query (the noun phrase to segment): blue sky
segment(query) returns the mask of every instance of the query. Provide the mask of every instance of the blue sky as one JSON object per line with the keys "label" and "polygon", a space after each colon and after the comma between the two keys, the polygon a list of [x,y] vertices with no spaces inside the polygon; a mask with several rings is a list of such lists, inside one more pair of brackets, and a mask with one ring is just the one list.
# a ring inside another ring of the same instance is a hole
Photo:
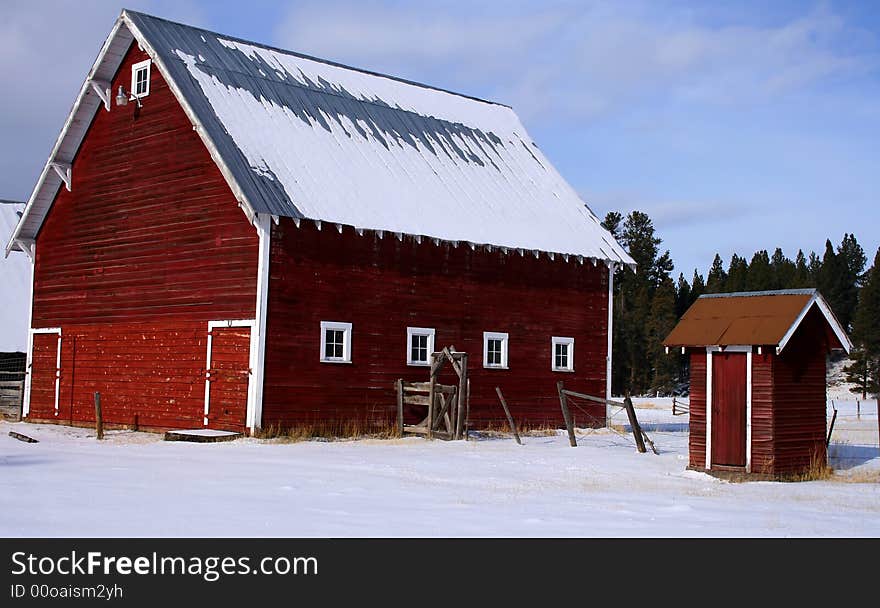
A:
{"label": "blue sky", "polygon": [[71,2],[6,0],[0,31],[0,74],[7,85],[0,101],[0,198],[26,199],[96,53],[123,6],[226,33],[507,103],[518,112],[533,138],[600,217],[609,209],[646,211],[653,219],[679,270],[690,276],[696,266],[704,274],[716,250],[727,260],[734,251],[749,256],[757,249],[781,246],[792,258],[798,249],[822,251],[826,237],[837,243],[845,232],[854,232],[871,259],[880,244],[880,9],[877,2],[569,2],[539,1],[426,3],[381,1],[228,2],[144,0]]}

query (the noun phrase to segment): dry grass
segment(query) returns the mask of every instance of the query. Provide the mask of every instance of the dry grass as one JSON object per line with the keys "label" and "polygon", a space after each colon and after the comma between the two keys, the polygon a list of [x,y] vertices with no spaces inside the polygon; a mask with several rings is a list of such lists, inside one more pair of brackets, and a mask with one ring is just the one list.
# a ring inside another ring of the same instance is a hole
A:
{"label": "dry grass", "polygon": [[309,423],[298,423],[287,426],[274,424],[261,429],[256,438],[288,443],[317,440],[332,441],[359,439],[390,439],[399,437],[397,426],[390,420],[377,420],[369,421],[361,419],[350,419],[348,420],[320,421]]}
{"label": "dry grass", "polygon": [[806,470],[800,473],[792,474],[788,474],[780,476],[780,481],[791,482],[807,481],[826,480],[832,478],[834,471],[827,463],[824,452],[817,452],[812,455],[809,466]]}

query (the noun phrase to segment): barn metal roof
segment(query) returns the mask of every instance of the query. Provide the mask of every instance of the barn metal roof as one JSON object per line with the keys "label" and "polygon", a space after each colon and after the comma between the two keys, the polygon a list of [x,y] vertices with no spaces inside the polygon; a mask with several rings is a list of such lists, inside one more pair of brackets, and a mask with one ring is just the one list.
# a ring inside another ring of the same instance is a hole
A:
{"label": "barn metal roof", "polygon": [[634,265],[633,261],[538,148],[510,107],[420,84],[242,40],[125,9],[101,52],[34,192],[24,218],[11,243],[33,239],[62,181],[53,160],[69,163],[101,102],[89,81],[109,81],[130,41],[135,38],[151,57],[184,108],[246,212],[314,220],[371,229],[525,250],[541,251]]}
{"label": "barn metal roof", "polygon": [[823,297],[816,289],[793,289],[785,290],[702,295],[686,312],[676,326],[664,341],[664,346],[689,347],[747,345],[775,346],[780,353],[809,311],[815,307],[821,312],[843,349],[848,352],[851,348],[850,340]]}

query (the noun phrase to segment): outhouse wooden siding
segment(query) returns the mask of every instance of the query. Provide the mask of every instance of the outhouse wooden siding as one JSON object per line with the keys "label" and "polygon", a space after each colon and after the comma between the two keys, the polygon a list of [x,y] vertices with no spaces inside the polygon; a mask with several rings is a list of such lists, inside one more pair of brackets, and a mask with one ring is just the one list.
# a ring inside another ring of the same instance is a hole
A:
{"label": "outhouse wooden siding", "polygon": [[[435,347],[452,346],[469,354],[472,424],[505,421],[494,387],[501,387],[515,417],[523,424],[562,424],[556,382],[562,379],[572,390],[602,396],[605,388],[608,271],[606,265],[568,261],[478,249],[404,236],[402,240],[387,232],[382,239],[370,230],[359,236],[352,228],[324,224],[319,231],[313,222],[303,221],[298,229],[292,220],[283,217],[272,233],[263,424],[267,426],[321,421],[388,420],[395,414],[394,380],[427,381],[427,368],[406,365],[407,326],[436,328]],[[320,321],[352,322],[352,364],[321,363],[319,359]],[[509,370],[483,369],[483,331],[509,333]],[[551,371],[551,337],[575,337],[574,373]],[[584,408],[597,419],[604,419],[604,406]],[[580,411],[574,411],[577,423],[586,425],[590,420]]]}
{"label": "outhouse wooden siding", "polygon": [[[752,353],[751,473],[780,476],[799,473],[826,461],[826,354],[829,347],[827,324],[815,306],[806,316],[781,355],[776,355],[772,346],[764,348],[762,354]],[[706,354],[703,348],[690,350],[690,380],[689,467],[704,470],[706,463]]]}
{"label": "outhouse wooden siding", "polygon": [[[105,423],[153,427],[201,426],[204,404],[207,327],[208,320],[253,319],[255,311],[257,272],[257,236],[212,159],[155,65],[151,68],[150,94],[139,111],[133,101],[108,113],[100,108],[72,165],[72,191],[61,188],[37,237],[32,327],[62,327],[62,368],[58,418],[41,379],[46,373],[35,350],[35,366],[30,418],[80,423],[94,420],[94,392],[101,391]],[[148,57],[133,43],[112,84],[114,95],[120,85],[129,90],[132,65]]]}

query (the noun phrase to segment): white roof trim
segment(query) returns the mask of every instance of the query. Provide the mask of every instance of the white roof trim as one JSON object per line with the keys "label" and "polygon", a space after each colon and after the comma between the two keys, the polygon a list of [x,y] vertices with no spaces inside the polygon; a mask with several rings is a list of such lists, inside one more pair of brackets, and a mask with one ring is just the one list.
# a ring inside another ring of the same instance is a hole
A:
{"label": "white roof trim", "polygon": [[[22,230],[33,214],[41,213],[37,225],[37,231],[42,224],[63,182],[53,167],[57,162],[71,164],[97,111],[106,105],[99,95],[87,95],[92,89],[92,82],[108,80],[96,75],[102,68],[114,75],[122,58],[114,65],[106,64],[108,52],[120,36],[130,37],[138,42],[156,65],[174,95],[193,125],[241,206],[250,221],[256,217],[252,207],[218,153],[215,146],[198,120],[174,81],[168,77],[164,64],[123,10],[105,41],[83,84],[24,209],[21,217],[5,247],[5,256],[15,249],[26,251],[24,244],[33,240],[35,235],[22,236]],[[83,125],[77,142],[72,141],[71,127],[75,124]],[[68,144],[72,144],[73,152],[69,158],[59,157],[59,153]],[[126,50],[131,40],[123,40]]]}
{"label": "white roof trim", "polygon": [[811,307],[815,304],[823,315],[836,336],[842,345],[845,352],[849,354],[852,348],[852,344],[846,332],[839,322],[828,304],[819,292],[815,292],[781,340],[776,349],[776,354],[781,354],[783,350],[796,331],[799,326],[808,313]]}
{"label": "white roof trim", "polygon": [[250,221],[255,222],[256,214],[253,206],[247,198],[219,153],[216,146],[176,83],[173,78],[169,77],[169,73],[161,57],[149,43],[129,17],[124,9],[119,19],[124,22],[142,47],[156,65],[170,89],[193,125],[194,129],[205,145],[212,159],[215,163]]}
{"label": "white roof trim", "polygon": [[[51,197],[53,201],[62,181],[52,168],[53,163],[60,161],[70,163],[73,159],[59,159],[57,155],[68,138],[71,127],[76,119],[85,120],[86,116],[80,114],[89,114],[87,122],[90,123],[96,112],[103,104],[98,96],[87,97],[92,80],[102,80],[96,77],[96,73],[103,64],[108,51],[119,33],[122,23],[121,16],[115,24],[103,45],[94,63],[82,85],[80,91],[48,158],[17,225],[5,248],[6,256],[14,249],[26,250],[18,242],[25,222],[32,212],[35,202],[47,187],[53,193]],[[33,236],[24,238],[28,241],[33,240]],[[118,66],[113,69],[114,73]],[[78,149],[80,141],[76,147]]]}

